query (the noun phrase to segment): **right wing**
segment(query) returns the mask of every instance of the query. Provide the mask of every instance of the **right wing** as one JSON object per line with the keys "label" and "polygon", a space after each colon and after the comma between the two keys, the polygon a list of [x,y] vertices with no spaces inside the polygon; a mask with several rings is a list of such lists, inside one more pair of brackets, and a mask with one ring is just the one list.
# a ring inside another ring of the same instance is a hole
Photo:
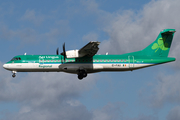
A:
{"label": "right wing", "polygon": [[100,42],[96,42],[92,41],[90,42],[82,48],[79,50],[79,54],[85,56],[91,57],[95,55],[98,51],[99,49],[98,44],[99,46]]}
{"label": "right wing", "polygon": [[78,58],[86,56],[88,57],[92,57],[97,53],[99,49],[98,46],[98,45],[101,43],[97,41],[97,42],[92,41],[90,42],[82,48],[79,50],[72,50],[66,51],[66,57],[69,58]]}

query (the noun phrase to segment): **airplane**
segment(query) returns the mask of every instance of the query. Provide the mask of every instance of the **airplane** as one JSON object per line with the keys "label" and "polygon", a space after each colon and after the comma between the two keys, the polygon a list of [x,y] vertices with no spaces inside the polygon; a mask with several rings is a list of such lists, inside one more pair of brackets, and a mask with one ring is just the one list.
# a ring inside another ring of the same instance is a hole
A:
{"label": "airplane", "polygon": [[12,77],[15,77],[17,72],[64,72],[68,73],[77,74],[78,75],[78,79],[81,80],[86,77],[87,77],[87,74],[99,72],[110,71],[131,71],[147,67],[153,66],[170,62],[175,61],[175,58],[169,57],[168,56],[171,45],[175,31],[175,29],[163,29],[159,34],[157,38],[157,39],[144,49],[139,51],[124,54],[118,55],[99,55],[95,54],[97,53],[99,49],[98,45],[101,43],[97,41],[92,41],[79,50],[73,50],[65,51],[65,42],[63,45],[63,51],[60,55],[59,52],[59,48],[57,48],[56,53],[56,55],[26,55],[26,54],[13,57],[13,59],[3,65],[3,68],[7,69],[13,73]]}

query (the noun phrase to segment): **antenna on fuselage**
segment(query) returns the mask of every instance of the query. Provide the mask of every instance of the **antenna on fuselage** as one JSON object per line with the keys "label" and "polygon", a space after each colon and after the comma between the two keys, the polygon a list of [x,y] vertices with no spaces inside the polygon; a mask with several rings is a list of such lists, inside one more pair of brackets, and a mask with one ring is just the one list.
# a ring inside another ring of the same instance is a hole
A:
{"label": "antenna on fuselage", "polygon": [[25,56],[27,53],[24,53]]}

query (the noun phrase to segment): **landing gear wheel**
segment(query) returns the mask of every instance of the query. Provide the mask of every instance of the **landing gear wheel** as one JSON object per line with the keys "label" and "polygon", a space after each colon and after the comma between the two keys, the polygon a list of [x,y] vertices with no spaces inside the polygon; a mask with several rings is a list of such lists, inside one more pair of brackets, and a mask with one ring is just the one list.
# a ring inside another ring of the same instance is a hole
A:
{"label": "landing gear wheel", "polygon": [[78,75],[78,79],[81,80],[83,79],[83,76],[82,75]]}
{"label": "landing gear wheel", "polygon": [[81,75],[83,75],[83,77],[87,77],[87,73],[85,72]]}
{"label": "landing gear wheel", "polygon": [[85,70],[79,70],[78,77],[79,80],[81,80],[86,77],[87,77],[87,74]]}
{"label": "landing gear wheel", "polygon": [[17,76],[16,75],[17,71],[12,71],[13,75],[12,76],[13,78]]}
{"label": "landing gear wheel", "polygon": [[16,74],[13,74],[12,76],[13,78],[16,77]]}

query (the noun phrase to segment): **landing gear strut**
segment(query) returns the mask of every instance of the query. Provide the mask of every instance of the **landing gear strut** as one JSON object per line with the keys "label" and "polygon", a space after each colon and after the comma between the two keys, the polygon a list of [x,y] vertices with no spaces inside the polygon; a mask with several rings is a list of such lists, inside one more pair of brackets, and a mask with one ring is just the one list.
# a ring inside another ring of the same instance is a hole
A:
{"label": "landing gear strut", "polygon": [[87,72],[84,70],[79,70],[78,75],[78,79],[81,80],[86,77],[87,77]]}
{"label": "landing gear strut", "polygon": [[12,76],[13,78],[16,77],[16,73],[18,73],[16,71],[12,71],[13,75]]}

